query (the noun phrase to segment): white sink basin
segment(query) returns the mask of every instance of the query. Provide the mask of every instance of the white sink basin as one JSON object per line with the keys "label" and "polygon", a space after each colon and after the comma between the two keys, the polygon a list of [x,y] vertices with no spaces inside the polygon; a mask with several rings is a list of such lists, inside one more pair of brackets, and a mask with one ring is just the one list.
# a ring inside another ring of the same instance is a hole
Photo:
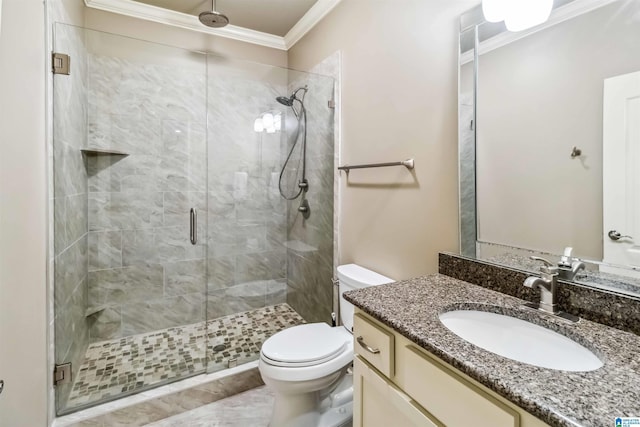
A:
{"label": "white sink basin", "polygon": [[465,340],[486,350],[510,359],[545,368],[567,371],[593,371],[604,365],[592,352],[581,345],[566,337],[543,327],[513,317],[487,312],[471,310],[458,310],[443,313],[439,317],[442,323],[454,333]]}

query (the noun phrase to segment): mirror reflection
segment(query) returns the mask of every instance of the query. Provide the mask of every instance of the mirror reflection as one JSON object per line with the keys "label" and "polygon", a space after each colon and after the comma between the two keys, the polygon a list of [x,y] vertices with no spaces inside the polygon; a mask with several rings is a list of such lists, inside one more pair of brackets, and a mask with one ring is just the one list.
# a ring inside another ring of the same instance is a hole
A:
{"label": "mirror reflection", "polygon": [[[475,256],[535,272],[539,266],[528,258],[531,254],[542,255],[564,268],[564,278],[616,291],[640,295],[640,104],[640,0],[601,1],[597,3],[576,0],[556,5],[549,21],[544,25],[522,33],[507,32],[500,24],[482,22],[477,27],[479,41],[477,62],[473,60],[474,32],[467,29],[461,33],[460,102],[461,186],[461,234],[468,236],[471,229],[476,235]],[[474,71],[477,81],[474,105]]]}

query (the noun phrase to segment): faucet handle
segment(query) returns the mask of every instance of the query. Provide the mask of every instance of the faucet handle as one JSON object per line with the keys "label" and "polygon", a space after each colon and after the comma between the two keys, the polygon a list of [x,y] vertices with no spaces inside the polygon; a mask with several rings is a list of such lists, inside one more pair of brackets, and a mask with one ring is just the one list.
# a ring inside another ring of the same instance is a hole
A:
{"label": "faucet handle", "polygon": [[561,257],[559,263],[558,261],[558,266],[560,267],[567,268],[571,268],[572,261],[575,259],[571,257],[571,255],[573,248],[571,247],[566,247],[564,250],[563,256]]}
{"label": "faucet handle", "polygon": [[545,264],[544,265],[540,267],[540,271],[544,273],[551,274],[556,274],[558,273],[558,269],[556,265],[550,261],[544,258],[535,256],[533,256],[529,257],[533,260],[542,262]]}
{"label": "faucet handle", "polygon": [[537,261],[543,262],[545,265],[549,267],[554,266],[554,263],[553,263],[548,260],[544,258],[535,256],[531,256],[530,259]]}

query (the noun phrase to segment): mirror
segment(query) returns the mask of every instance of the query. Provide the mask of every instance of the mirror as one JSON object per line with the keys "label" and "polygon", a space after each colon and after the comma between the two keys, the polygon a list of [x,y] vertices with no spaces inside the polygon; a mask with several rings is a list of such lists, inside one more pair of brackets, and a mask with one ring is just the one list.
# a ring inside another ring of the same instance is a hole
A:
{"label": "mirror", "polygon": [[578,258],[586,265],[564,279],[640,298],[640,0],[556,0],[551,18],[547,23],[524,32],[510,33],[500,24],[484,22],[479,6],[461,17],[459,107],[461,254],[536,272],[540,266],[529,259],[529,255],[541,255],[555,262],[560,262],[567,246],[574,249],[564,260],[568,266]]}

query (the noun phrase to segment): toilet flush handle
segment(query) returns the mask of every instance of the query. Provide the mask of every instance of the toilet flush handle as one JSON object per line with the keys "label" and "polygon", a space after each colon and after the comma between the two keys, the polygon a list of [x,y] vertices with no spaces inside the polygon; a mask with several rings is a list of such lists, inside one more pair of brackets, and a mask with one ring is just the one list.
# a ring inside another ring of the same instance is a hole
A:
{"label": "toilet flush handle", "polygon": [[372,348],[372,347],[368,345],[364,342],[364,338],[362,336],[358,336],[356,340],[360,345],[362,347],[369,352],[373,354],[377,354],[380,353],[380,350],[376,348]]}

